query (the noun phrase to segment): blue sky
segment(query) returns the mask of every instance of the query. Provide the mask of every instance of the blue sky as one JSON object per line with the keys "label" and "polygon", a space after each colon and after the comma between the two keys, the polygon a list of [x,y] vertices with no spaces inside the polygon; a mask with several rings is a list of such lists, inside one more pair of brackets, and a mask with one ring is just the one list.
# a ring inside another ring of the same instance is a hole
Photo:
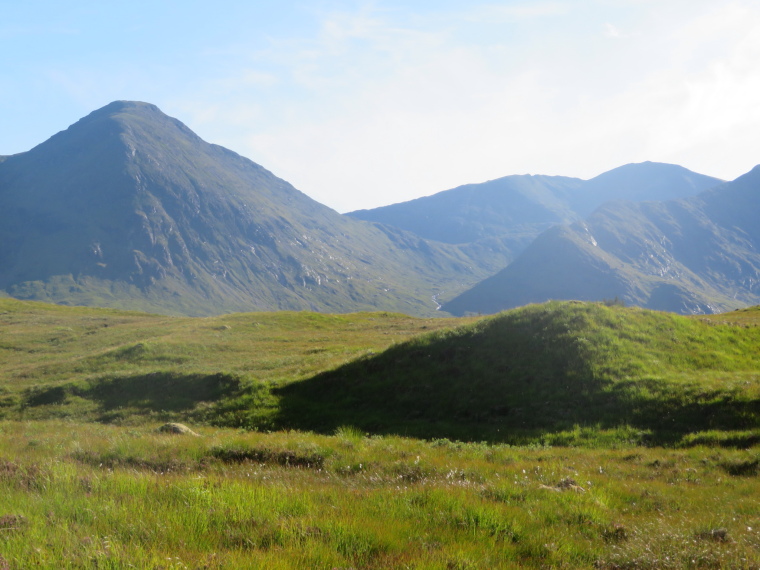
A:
{"label": "blue sky", "polygon": [[26,151],[95,109],[117,99],[147,100],[186,124],[206,140],[228,147],[266,167],[310,196],[340,211],[384,205],[510,174],[554,174],[588,178],[625,163],[648,160],[676,163],[701,173],[732,180],[760,162],[760,0],[662,0],[366,1],[339,0],[260,2],[243,1],[61,2],[31,0],[4,4],[0,30],[0,155]]}

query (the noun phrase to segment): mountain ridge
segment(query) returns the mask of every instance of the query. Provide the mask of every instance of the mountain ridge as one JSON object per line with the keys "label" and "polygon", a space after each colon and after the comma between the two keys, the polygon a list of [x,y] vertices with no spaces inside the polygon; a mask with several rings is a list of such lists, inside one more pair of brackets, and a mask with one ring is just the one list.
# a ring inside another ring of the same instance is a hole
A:
{"label": "mountain ridge", "polygon": [[490,313],[525,304],[554,299],[598,300],[618,298],[623,302],[647,308],[685,313],[709,313],[725,311],[760,302],[760,232],[757,228],[756,217],[760,207],[760,168],[756,167],[747,174],[692,197],[660,202],[610,202],[597,209],[585,221],[552,229],[539,237],[510,265],[444,305],[443,309],[458,315],[470,312]]}
{"label": "mountain ridge", "polygon": [[412,232],[424,238],[455,244],[475,243],[487,238],[504,266],[511,262],[543,232],[556,225],[577,222],[607,201],[615,199],[640,200],[685,197],[722,183],[720,179],[692,172],[680,166],[649,161],[620,166],[588,180],[559,176],[531,175],[512,175],[481,183],[464,185],[428,196],[369,210],[358,210],[345,215],[360,219],[382,223]]}

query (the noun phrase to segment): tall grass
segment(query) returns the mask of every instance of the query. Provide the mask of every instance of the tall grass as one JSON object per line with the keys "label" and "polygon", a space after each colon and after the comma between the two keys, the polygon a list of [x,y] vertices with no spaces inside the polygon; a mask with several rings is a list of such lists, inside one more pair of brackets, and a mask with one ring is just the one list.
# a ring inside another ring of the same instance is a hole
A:
{"label": "tall grass", "polygon": [[[758,462],[758,452],[696,448],[681,451],[656,449],[577,450],[423,441],[392,437],[365,437],[355,433],[320,436],[291,432],[261,434],[204,428],[200,437],[165,436],[146,428],[132,429],[109,426],[3,422],[0,427],[0,553],[8,567],[267,568],[346,568],[671,567],[754,567],[760,563],[760,503],[757,498],[757,472],[732,472],[732,466]],[[322,458],[320,463],[283,463],[282,456]],[[235,449],[241,454],[233,458],[218,451]]]}

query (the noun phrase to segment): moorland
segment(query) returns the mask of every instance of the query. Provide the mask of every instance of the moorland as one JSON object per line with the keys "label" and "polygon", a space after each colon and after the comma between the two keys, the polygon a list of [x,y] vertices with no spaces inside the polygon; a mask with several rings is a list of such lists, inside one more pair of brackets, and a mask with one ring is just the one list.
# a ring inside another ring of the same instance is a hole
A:
{"label": "moorland", "polygon": [[[426,319],[385,312],[326,314],[303,312],[242,313],[191,318],[0,299],[0,568],[92,568],[750,568],[760,566],[759,475],[760,308],[689,317],[606,303],[551,302],[484,317]],[[193,433],[175,434],[158,430],[168,422],[183,422]]]}

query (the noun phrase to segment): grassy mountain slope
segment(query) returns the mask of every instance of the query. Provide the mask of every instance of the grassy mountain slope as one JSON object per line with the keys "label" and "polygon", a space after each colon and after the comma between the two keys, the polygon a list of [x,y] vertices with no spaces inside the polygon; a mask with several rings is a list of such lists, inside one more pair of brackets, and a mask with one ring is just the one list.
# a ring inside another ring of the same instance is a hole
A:
{"label": "grassy mountain slope", "polygon": [[655,309],[687,313],[706,313],[723,311],[760,302],[760,240],[756,220],[760,207],[760,169],[756,169],[732,182],[724,184],[691,198],[662,202],[614,202],[601,207],[584,222],[552,229],[541,236],[511,265],[445,305],[444,309],[455,314],[470,312],[492,313],[523,304],[554,299],[596,300],[618,298],[628,303]]}
{"label": "grassy mountain slope", "polygon": [[0,165],[0,289],[14,297],[198,315],[253,309],[306,309],[337,312],[380,307],[424,315],[436,309],[430,297],[443,290],[455,291],[498,268],[487,257],[487,250],[469,249],[467,253],[454,246],[430,243],[410,234],[346,218],[312,200],[260,166],[224,148],[204,142],[180,122],[161,113],[154,105],[132,102],[116,102],[96,111],[29,152],[9,157]]}
{"label": "grassy mountain slope", "polygon": [[132,423],[165,420],[182,420],[261,429],[301,429],[331,433],[340,426],[352,425],[363,431],[437,438],[523,442],[568,438],[580,428],[638,441],[677,442],[708,432],[758,433],[759,423],[760,313],[757,308],[700,319],[631,308],[572,302],[528,306],[493,317],[469,320],[417,319],[389,314],[328,315],[308,313],[257,313],[193,319],[89,309],[58,307],[0,299],[0,329],[3,333],[1,374],[5,381],[0,406],[4,417],[35,419],[54,417]]}

